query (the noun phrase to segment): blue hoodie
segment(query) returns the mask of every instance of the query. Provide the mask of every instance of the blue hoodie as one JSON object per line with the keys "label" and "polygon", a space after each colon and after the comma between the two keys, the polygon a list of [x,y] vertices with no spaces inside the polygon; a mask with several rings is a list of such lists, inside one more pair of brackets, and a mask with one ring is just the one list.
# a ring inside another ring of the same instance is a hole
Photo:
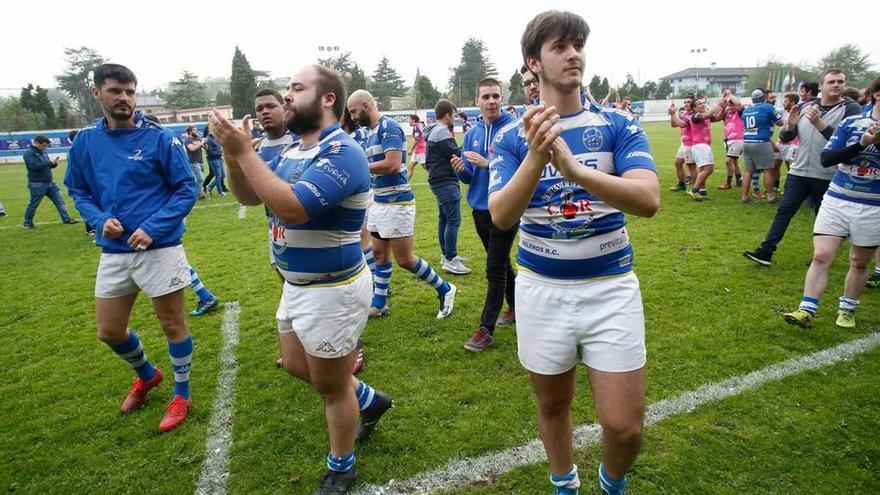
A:
{"label": "blue hoodie", "polygon": [[[501,112],[500,116],[487,126],[483,118],[479,118],[473,127],[468,130],[463,139],[462,152],[469,151],[476,152],[490,160],[492,152],[491,145],[498,131],[509,124],[517,120],[518,118],[506,112]],[[462,183],[470,184],[467,194],[467,201],[473,210],[488,211],[488,194],[489,172],[488,168],[480,167],[470,163],[462,156],[464,164],[464,170],[457,174]]]}
{"label": "blue hoodie", "polygon": [[[156,249],[180,244],[185,230],[183,220],[196,202],[197,191],[184,147],[175,134],[137,112],[134,119],[135,128],[108,129],[104,118],[78,133],[69,152],[69,162],[64,182],[79,211],[88,224],[96,226],[96,242],[106,253],[127,253],[135,251],[127,243],[131,233],[140,228],[154,240],[148,249]],[[103,238],[102,226],[110,218],[117,218],[125,229],[116,239]]]}

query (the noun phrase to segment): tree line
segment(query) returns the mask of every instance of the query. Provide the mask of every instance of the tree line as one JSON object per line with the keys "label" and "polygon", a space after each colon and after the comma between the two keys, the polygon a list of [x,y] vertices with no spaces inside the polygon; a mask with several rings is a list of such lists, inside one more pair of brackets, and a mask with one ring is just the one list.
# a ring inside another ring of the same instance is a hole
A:
{"label": "tree line", "polygon": [[[341,74],[349,92],[359,89],[368,89],[376,98],[381,111],[392,109],[392,99],[402,99],[404,108],[430,108],[441,96],[449,99],[459,106],[472,106],[475,85],[485,77],[499,78],[499,74],[482,40],[469,37],[462,45],[459,63],[450,69],[450,75],[443,91],[417,69],[412,87],[406,86],[404,79],[385,56],[381,57],[374,71],[368,75],[348,52],[318,59],[317,63],[333,68]],[[28,84],[17,96],[0,100],[0,131],[11,131],[81,126],[101,116],[100,106],[91,95],[89,75],[94,68],[107,61],[100,53],[90,47],[64,48],[67,66],[61,74],[56,75],[57,89],[48,89]],[[251,112],[255,93],[264,87],[279,89],[268,72],[253,69],[242,50],[235,46],[229,78],[199,80],[197,74],[184,70],[179,79],[168,83],[164,89],[153,90],[148,94],[160,97],[170,112],[213,105],[231,105],[235,119]],[[872,67],[869,56],[856,45],[848,44],[831,51],[813,65],[807,66],[772,60],[750,75],[748,87],[759,87],[792,84],[796,81],[817,80],[819,72],[829,67],[839,67],[845,71],[850,86],[859,87],[869,84],[878,74]],[[606,77],[595,74],[585,86],[597,100],[629,97],[633,100],[662,99],[674,96],[668,81],[649,81],[639,84],[628,72],[624,82],[613,88]],[[518,67],[502,84],[506,85],[506,100],[511,105],[525,104],[521,75]]]}

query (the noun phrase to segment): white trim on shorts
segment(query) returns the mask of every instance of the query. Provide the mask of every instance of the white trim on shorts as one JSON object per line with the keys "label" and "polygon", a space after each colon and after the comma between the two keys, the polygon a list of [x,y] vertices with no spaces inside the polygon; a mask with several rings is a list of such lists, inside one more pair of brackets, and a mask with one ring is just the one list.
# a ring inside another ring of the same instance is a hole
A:
{"label": "white trim on shorts", "polygon": [[420,153],[413,153],[413,157],[412,159],[414,163],[417,163],[423,165],[426,163],[426,154],[427,153],[424,152]]}
{"label": "white trim on shorts", "polygon": [[129,253],[102,253],[100,259],[96,277],[95,290],[95,298],[116,298],[134,294],[141,290],[151,298],[160,297],[182,289],[189,285],[191,281],[188,262],[182,245]]}
{"label": "white trim on shorts", "polygon": [[594,369],[607,372],[627,372],[642,368],[646,362],[645,333],[645,320],[638,279],[634,273],[604,279],[586,280],[564,280],[548,278],[521,268],[516,277],[517,336],[518,354],[522,366],[531,372],[544,375],[556,375],[567,372],[577,364],[579,352],[581,362]]}
{"label": "white trim on shorts", "polygon": [[333,358],[344,357],[353,351],[361,334],[367,323],[373,292],[372,276],[365,263],[362,270],[352,277],[340,283],[324,285],[310,285],[302,286],[285,283],[276,314],[279,334],[294,332],[308,354],[321,358]]}
{"label": "white trim on shorts", "polygon": [[873,247],[880,246],[880,206],[869,205],[845,200],[831,196],[826,193],[822,200],[820,208],[815,220],[813,231],[814,235],[830,235],[850,239],[851,245],[862,247]]}

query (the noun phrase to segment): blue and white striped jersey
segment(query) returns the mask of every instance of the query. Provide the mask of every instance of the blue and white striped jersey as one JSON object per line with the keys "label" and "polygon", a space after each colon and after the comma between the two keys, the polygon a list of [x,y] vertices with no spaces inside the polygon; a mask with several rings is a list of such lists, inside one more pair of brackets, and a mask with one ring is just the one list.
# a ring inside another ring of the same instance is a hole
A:
{"label": "blue and white striped jersey", "polygon": [[257,143],[256,152],[264,162],[268,163],[276,157],[287,147],[292,145],[300,140],[299,136],[295,135],[287,130],[284,135],[276,139],[272,139],[267,136],[262,139]]}
{"label": "blue and white striped jersey", "polygon": [[275,175],[290,183],[293,191],[308,213],[309,221],[299,225],[288,225],[272,213],[270,219],[272,230],[272,250],[277,267],[288,283],[298,285],[329,284],[343,281],[358,273],[365,263],[360,247],[360,231],[368,204],[370,183],[368,165],[360,146],[336,125],[321,131],[319,143],[306,149],[297,144],[268,163]]}
{"label": "blue and white striped jersey", "polygon": [[366,148],[366,144],[369,136],[369,130],[367,127],[359,126],[350,134],[349,134],[362,148]]}
{"label": "blue and white striped jersey", "polygon": [[[544,168],[535,191],[521,219],[517,262],[522,267],[543,276],[562,279],[589,279],[623,274],[631,271],[633,254],[627,232],[624,214],[566,178],[549,162]],[[606,173],[621,176],[628,170],[641,169],[656,170],[647,139],[641,125],[627,113],[591,105],[580,112],[560,118],[559,123],[563,129],[562,136],[576,160],[585,165]],[[489,165],[490,173],[489,194],[502,189],[512,177],[528,153],[521,119],[498,131],[493,145],[494,155]]]}
{"label": "blue and white striped jersey", "polygon": [[402,155],[398,173],[389,174],[372,174],[373,200],[377,203],[410,203],[415,200],[408,179],[406,169],[406,140],[403,130],[395,120],[387,116],[382,116],[374,127],[370,129],[365,148],[366,155],[370,164],[384,160],[386,151],[399,150]]}
{"label": "blue and white striped jersey", "polygon": [[[840,199],[870,205],[880,206],[880,149],[875,145],[870,145],[859,153],[856,157],[848,162],[839,164],[837,170],[827,191],[828,195]],[[832,137],[825,146],[824,151],[842,149],[859,142],[866,129],[879,122],[873,119],[870,110],[859,115],[846,118],[840,123]]]}

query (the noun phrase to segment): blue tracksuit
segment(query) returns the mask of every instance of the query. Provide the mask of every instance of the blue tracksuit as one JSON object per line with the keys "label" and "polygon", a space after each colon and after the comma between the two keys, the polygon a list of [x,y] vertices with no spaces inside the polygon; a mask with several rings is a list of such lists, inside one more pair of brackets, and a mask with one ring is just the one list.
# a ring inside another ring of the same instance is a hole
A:
{"label": "blue tracksuit", "polygon": [[[462,152],[467,151],[476,152],[490,160],[492,152],[491,144],[500,130],[518,118],[506,112],[502,112],[498,118],[487,126],[482,118],[478,119],[475,125],[468,130],[463,139]],[[461,182],[468,184],[467,201],[473,210],[488,211],[488,194],[489,172],[488,168],[479,167],[470,163],[462,156],[465,167],[463,171],[457,174]]]}
{"label": "blue tracksuit", "polygon": [[[86,222],[96,227],[96,243],[107,253],[125,253],[135,251],[126,243],[131,234],[139,228],[154,239],[149,249],[163,248],[180,244],[185,230],[183,220],[196,202],[197,190],[183,145],[173,133],[137,112],[135,116],[135,127],[109,130],[104,118],[82,130],[77,136],[69,152],[69,163],[64,182]],[[117,218],[125,229],[116,240],[102,237],[102,227],[109,218]]]}

